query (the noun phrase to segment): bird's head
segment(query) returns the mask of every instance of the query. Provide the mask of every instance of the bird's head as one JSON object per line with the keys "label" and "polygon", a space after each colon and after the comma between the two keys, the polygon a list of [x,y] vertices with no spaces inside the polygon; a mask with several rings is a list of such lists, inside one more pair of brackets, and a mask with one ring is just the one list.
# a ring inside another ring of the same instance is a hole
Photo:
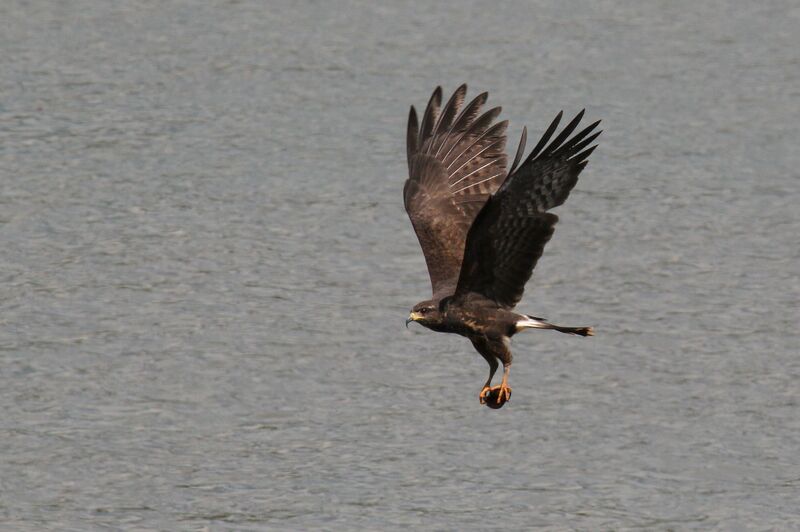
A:
{"label": "bird's head", "polygon": [[426,327],[431,328],[440,325],[442,321],[442,314],[439,309],[439,306],[432,300],[428,300],[419,303],[413,307],[406,322],[406,327],[411,322],[416,322]]}

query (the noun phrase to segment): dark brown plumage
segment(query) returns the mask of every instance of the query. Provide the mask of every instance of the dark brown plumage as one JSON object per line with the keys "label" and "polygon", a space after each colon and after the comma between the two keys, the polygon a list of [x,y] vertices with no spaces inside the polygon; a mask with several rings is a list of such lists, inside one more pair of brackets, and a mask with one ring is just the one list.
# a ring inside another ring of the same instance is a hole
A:
{"label": "dark brown plumage", "polygon": [[[507,121],[495,122],[502,108],[496,107],[480,114],[489,94],[483,92],[462,108],[466,94],[466,85],[461,85],[442,108],[442,88],[436,87],[419,124],[413,105],[410,111],[407,135],[409,177],[404,186],[404,203],[424,254],[432,285],[432,298],[416,305],[408,318],[438,332],[452,332],[468,337],[490,366],[490,375],[479,396],[482,403],[491,395],[500,407],[510,396],[507,380],[511,363],[510,338],[524,328],[539,328],[586,336],[593,335],[592,327],[560,327],[542,319],[515,313],[513,309],[523,295],[524,287],[553,232],[558,216],[545,211],[564,203],[596,146],[589,146],[601,132],[594,131],[599,121],[572,135],[584,115],[583,110],[552,140],[562,117],[560,112],[529,155],[522,161],[527,135],[525,128],[511,168],[507,171],[505,150]],[[501,386],[490,389],[491,380],[499,365],[499,360],[505,367]]]}

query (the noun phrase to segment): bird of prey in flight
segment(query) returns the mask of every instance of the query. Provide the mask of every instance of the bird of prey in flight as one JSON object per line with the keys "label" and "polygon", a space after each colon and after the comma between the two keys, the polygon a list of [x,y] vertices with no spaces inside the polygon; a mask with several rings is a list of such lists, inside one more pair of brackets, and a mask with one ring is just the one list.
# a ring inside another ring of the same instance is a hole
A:
{"label": "bird of prey in flight", "polygon": [[[514,312],[534,267],[551,237],[558,217],[548,211],[566,200],[596,145],[590,146],[602,131],[595,131],[598,121],[574,134],[583,116],[583,110],[554,137],[563,113],[558,114],[531,152],[523,159],[527,132],[525,128],[513,161],[508,169],[505,150],[507,121],[495,122],[501,110],[499,106],[480,113],[489,95],[484,92],[464,106],[467,87],[462,84],[442,108],[442,87],[436,87],[419,124],[414,106],[410,110],[407,133],[407,152],[409,175],[404,187],[404,204],[422,248],[432,285],[432,297],[415,305],[405,323],[416,322],[437,332],[455,333],[467,337],[490,365],[489,377],[479,394],[479,401],[497,409],[509,399],[511,391],[508,380],[512,357],[509,338],[523,329],[550,329],[574,335],[593,336],[593,328],[558,326],[540,318]],[[492,388],[491,383],[500,361],[505,370],[500,385]]]}

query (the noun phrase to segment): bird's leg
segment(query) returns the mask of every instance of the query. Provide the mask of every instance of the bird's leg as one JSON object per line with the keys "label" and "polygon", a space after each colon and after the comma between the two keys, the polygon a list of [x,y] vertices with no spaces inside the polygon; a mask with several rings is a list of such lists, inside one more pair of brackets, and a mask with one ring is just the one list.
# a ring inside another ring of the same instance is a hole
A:
{"label": "bird's leg", "polygon": [[511,388],[507,385],[510,368],[511,363],[504,363],[504,372],[502,380],[500,387],[500,391],[498,395],[497,402],[499,403],[505,400],[506,401],[510,399],[511,392]]}
{"label": "bird's leg", "polygon": [[479,394],[479,402],[484,405],[485,401],[484,394],[490,389],[490,385],[493,377],[499,365],[497,361],[494,357],[484,355],[484,357],[490,365],[490,371],[489,376],[487,380]]}

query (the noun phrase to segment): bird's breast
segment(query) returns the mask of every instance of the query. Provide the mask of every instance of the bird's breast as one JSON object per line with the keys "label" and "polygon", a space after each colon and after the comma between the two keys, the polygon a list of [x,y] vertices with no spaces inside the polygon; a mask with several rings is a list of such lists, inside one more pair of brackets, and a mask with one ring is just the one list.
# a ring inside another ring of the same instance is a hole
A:
{"label": "bird's breast", "polygon": [[459,309],[453,309],[446,313],[444,321],[450,332],[456,333],[464,336],[468,336],[483,333],[485,327],[479,318],[470,312]]}

